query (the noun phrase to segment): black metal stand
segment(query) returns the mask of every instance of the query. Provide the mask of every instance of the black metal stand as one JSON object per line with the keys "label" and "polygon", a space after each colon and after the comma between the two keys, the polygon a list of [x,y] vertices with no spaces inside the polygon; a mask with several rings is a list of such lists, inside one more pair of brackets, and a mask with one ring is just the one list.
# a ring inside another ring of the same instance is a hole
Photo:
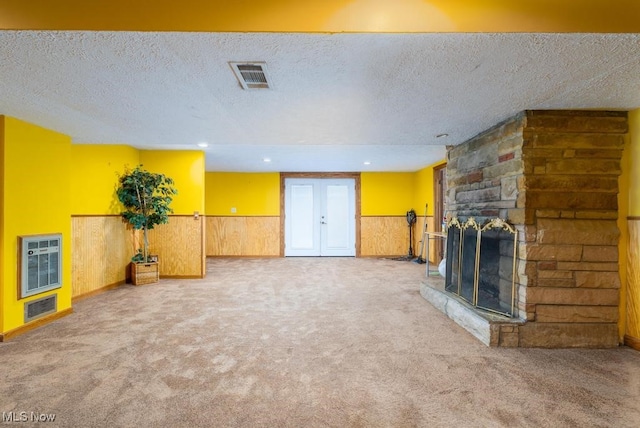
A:
{"label": "black metal stand", "polygon": [[396,258],[392,260],[403,261],[410,261],[415,258],[412,246],[412,239],[413,241],[412,234],[413,226],[416,221],[416,215],[413,209],[406,213],[406,217],[409,229],[408,255]]}

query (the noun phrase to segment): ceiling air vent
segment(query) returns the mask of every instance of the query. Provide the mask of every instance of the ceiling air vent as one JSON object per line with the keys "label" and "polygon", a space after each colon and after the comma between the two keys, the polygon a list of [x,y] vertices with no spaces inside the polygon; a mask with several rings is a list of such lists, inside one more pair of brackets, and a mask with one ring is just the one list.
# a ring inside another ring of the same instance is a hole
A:
{"label": "ceiling air vent", "polygon": [[265,62],[229,62],[230,65],[243,89],[268,89],[271,88],[267,79],[266,64]]}

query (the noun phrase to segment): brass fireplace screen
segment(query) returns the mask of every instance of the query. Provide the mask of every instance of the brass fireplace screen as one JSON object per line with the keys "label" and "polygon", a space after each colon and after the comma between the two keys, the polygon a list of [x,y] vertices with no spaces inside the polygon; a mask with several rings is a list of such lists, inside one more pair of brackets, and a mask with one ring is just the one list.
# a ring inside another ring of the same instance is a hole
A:
{"label": "brass fireplace screen", "polygon": [[445,290],[459,296],[475,307],[494,313],[511,317],[515,317],[515,287],[518,233],[510,224],[499,218],[489,220],[481,226],[472,217],[462,224],[456,217],[447,222],[446,227],[447,236],[446,245],[446,267]]}

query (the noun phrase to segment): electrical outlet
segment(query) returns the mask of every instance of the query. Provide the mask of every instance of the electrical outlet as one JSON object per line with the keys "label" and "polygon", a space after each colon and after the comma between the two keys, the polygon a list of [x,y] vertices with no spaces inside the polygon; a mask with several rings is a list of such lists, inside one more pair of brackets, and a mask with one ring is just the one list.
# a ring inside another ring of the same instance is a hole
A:
{"label": "electrical outlet", "polygon": [[231,207],[231,213],[235,214],[237,211],[236,207]]}

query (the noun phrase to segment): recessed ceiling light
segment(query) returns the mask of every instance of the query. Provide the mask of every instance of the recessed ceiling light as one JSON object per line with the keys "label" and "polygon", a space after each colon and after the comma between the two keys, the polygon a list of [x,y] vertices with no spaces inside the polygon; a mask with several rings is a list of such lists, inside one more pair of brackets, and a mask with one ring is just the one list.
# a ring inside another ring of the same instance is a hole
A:
{"label": "recessed ceiling light", "polygon": [[267,163],[271,162],[271,159],[269,158],[263,158],[263,162]]}
{"label": "recessed ceiling light", "polygon": [[444,138],[449,136],[449,134],[445,133],[441,133],[443,134],[438,134],[434,137],[437,138]]}
{"label": "recessed ceiling light", "polygon": [[197,146],[202,148],[206,148],[210,145],[209,144],[205,142],[204,142],[197,143]]}
{"label": "recessed ceiling light", "polygon": [[365,165],[369,165],[372,163],[369,161],[364,161],[363,164]]}

